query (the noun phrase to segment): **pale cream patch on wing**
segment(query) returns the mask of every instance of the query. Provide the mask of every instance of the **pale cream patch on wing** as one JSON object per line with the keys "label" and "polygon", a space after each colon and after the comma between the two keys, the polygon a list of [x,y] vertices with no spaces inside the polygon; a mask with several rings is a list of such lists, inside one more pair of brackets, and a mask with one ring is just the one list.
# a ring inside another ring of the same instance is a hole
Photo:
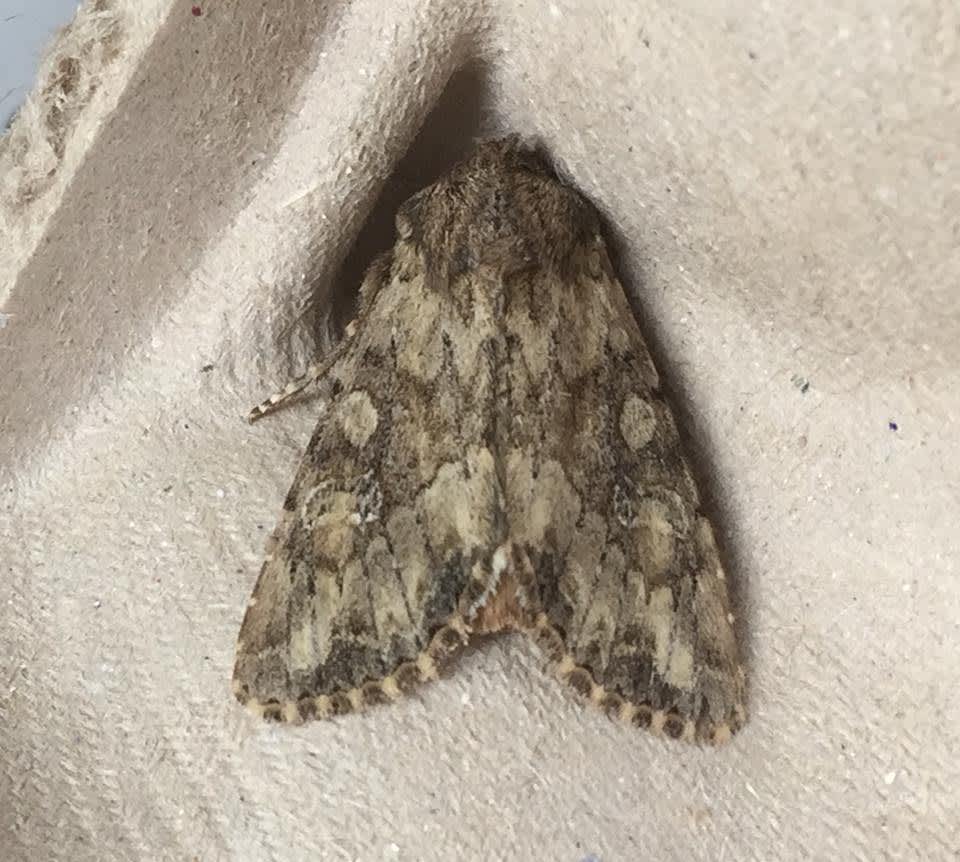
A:
{"label": "pale cream patch on wing", "polygon": [[400,369],[421,380],[428,382],[435,379],[442,365],[443,355],[443,343],[441,325],[446,316],[442,306],[442,297],[437,291],[426,289],[421,285],[420,290],[410,289],[406,295],[407,300],[398,309],[399,319],[394,334],[397,344],[397,358]]}
{"label": "pale cream patch on wing", "polygon": [[654,658],[658,672],[664,673],[668,664],[670,655],[670,637],[673,624],[673,600],[671,591],[669,587],[663,586],[654,589],[651,594],[646,613],[647,627],[654,637]]}
{"label": "pale cream patch on wing", "polygon": [[630,339],[624,327],[618,324],[612,324],[608,336],[608,341],[615,353],[619,355],[626,353],[631,344]]}
{"label": "pale cream patch on wing", "polygon": [[683,690],[691,690],[694,682],[694,663],[692,646],[681,639],[681,634],[675,625],[676,615],[673,605],[673,596],[670,587],[662,586],[653,590],[647,607],[646,618],[647,629],[652,633],[654,640],[654,657],[656,670],[667,683]]}
{"label": "pale cream patch on wing", "polygon": [[678,538],[685,539],[689,534],[692,527],[690,502],[669,488],[659,487],[637,501],[634,533],[637,543],[637,557],[647,577],[656,579],[670,568],[674,560]]}
{"label": "pale cream patch on wing", "polygon": [[494,537],[497,478],[493,456],[486,447],[471,446],[467,451],[464,460],[444,464],[438,469],[435,479],[421,496],[430,543],[435,548],[454,546],[467,553],[474,548],[492,544]]}
{"label": "pale cream patch on wing", "polygon": [[368,393],[362,390],[356,390],[347,395],[341,402],[338,408],[338,416],[343,433],[347,439],[354,447],[359,448],[365,445],[376,430],[379,420],[379,416]]}
{"label": "pale cream patch on wing", "polygon": [[532,457],[519,449],[512,449],[506,457],[506,491],[508,518],[514,540],[536,547],[542,547],[548,528],[552,530],[559,550],[565,549],[573,535],[575,525],[580,512],[580,500],[559,462],[551,460],[542,462],[535,478]]}
{"label": "pale cream patch on wing", "polygon": [[400,318],[402,308],[408,294],[408,285],[394,279],[378,288],[370,284],[369,289],[376,292],[376,300],[363,324],[357,327],[358,350],[355,356],[362,357],[368,347],[383,355],[389,351],[391,342],[397,335],[396,321]]}
{"label": "pale cream patch on wing", "polygon": [[302,506],[304,528],[309,531],[316,553],[342,564],[348,560],[354,552],[356,529],[354,516],[356,511],[356,499],[354,494],[343,491],[334,491],[328,486],[323,493],[312,495]]}
{"label": "pale cream patch on wing", "polygon": [[670,566],[675,556],[675,529],[669,518],[669,510],[662,501],[648,498],[640,501],[638,505],[637,526],[639,545],[639,558],[642,562],[646,572],[653,576],[661,576]]}
{"label": "pale cream patch on wing", "polygon": [[288,644],[288,659],[291,670],[295,672],[305,672],[316,666],[317,656],[314,640],[314,627],[313,620],[308,616],[304,616],[292,623],[290,628]]}
{"label": "pale cream patch on wing", "polygon": [[690,690],[693,686],[693,652],[689,645],[674,641],[671,652],[669,663],[664,677],[667,683],[683,690]]}
{"label": "pale cream patch on wing", "polygon": [[[289,669],[293,672],[309,673],[319,664],[325,661],[329,652],[332,635],[335,627],[334,621],[341,604],[341,592],[337,585],[336,575],[332,571],[320,569],[313,572],[314,594],[308,603],[302,606],[290,621],[290,634],[288,644]],[[306,573],[300,572],[300,578]]]}
{"label": "pale cream patch on wing", "polygon": [[[604,302],[582,302],[580,285],[564,285],[560,301],[560,314],[562,322],[557,333],[559,342],[557,352],[558,361],[564,377],[569,380],[577,379],[597,367],[604,359],[604,350],[608,332],[609,310]],[[592,284],[583,289],[596,289]]]}
{"label": "pale cream patch on wing", "polygon": [[620,431],[629,448],[635,453],[646,446],[653,439],[657,429],[657,419],[656,412],[650,403],[636,394],[631,393],[627,398],[623,406],[620,417]]}

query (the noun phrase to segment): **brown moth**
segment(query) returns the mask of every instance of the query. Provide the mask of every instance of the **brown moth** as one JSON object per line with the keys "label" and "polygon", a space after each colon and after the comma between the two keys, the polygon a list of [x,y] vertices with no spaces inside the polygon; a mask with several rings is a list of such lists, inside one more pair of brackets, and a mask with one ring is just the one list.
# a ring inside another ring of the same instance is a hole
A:
{"label": "brown moth", "polygon": [[446,177],[410,198],[398,211],[396,245],[372,265],[361,288],[359,315],[332,356],[252,412],[256,419],[315,380],[325,387],[327,414],[315,430],[290,492],[240,632],[234,676],[235,696],[268,719],[295,721],[340,714],[393,700],[447,668],[472,635],[513,629],[531,635],[562,678],[584,697],[623,720],[675,738],[722,743],[745,722],[744,685],[723,568],[650,355],[609,261],[594,208],[556,178],[538,156],[512,138],[484,144]]}

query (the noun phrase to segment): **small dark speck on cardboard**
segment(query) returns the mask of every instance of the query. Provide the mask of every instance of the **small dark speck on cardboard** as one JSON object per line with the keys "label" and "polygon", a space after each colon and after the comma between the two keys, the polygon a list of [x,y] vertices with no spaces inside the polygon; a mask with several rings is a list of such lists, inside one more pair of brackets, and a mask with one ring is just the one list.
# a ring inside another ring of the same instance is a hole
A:
{"label": "small dark speck on cardboard", "polygon": [[214,364],[206,364],[201,367],[200,371],[203,373],[208,373],[214,369]]}
{"label": "small dark speck on cardboard", "polygon": [[194,17],[198,17],[202,15],[202,8],[198,5],[193,5],[191,11],[191,12]]}
{"label": "small dark speck on cardboard", "polygon": [[897,422],[891,420],[888,422],[888,426],[889,430],[895,432],[899,430],[899,427]]}

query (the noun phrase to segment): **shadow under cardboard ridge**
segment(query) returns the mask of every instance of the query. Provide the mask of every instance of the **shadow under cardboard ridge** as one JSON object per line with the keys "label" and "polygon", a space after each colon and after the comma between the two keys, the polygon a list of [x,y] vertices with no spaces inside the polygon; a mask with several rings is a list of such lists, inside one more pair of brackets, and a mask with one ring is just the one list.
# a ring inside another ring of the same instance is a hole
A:
{"label": "shadow under cardboard ridge", "polygon": [[490,128],[489,86],[487,72],[481,63],[475,62],[462,67],[452,75],[436,103],[425,119],[415,138],[384,184],[355,240],[332,280],[328,306],[316,291],[305,316],[314,331],[318,331],[322,320],[329,314],[339,330],[352,318],[359,288],[367,269],[378,255],[392,246],[395,239],[395,215],[401,205],[412,195],[433,183],[469,154]]}

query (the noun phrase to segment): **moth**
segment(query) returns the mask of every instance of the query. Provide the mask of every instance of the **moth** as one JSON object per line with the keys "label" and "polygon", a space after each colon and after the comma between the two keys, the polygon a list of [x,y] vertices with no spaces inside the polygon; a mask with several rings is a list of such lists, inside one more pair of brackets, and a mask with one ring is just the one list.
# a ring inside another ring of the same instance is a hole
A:
{"label": "moth", "polygon": [[396,216],[396,244],[372,264],[361,286],[357,317],[331,356],[252,411],[254,420],[313,382],[321,383],[327,406],[296,475],[240,630],[233,684],[236,697],[266,718],[293,722],[338,715],[394,700],[446,670],[473,635],[515,630],[531,636],[561,678],[583,697],[622,720],[674,738],[721,743],[745,723],[744,684],[723,568],[652,359],[607,254],[596,210],[516,138],[486,142],[448,175],[404,202]]}

